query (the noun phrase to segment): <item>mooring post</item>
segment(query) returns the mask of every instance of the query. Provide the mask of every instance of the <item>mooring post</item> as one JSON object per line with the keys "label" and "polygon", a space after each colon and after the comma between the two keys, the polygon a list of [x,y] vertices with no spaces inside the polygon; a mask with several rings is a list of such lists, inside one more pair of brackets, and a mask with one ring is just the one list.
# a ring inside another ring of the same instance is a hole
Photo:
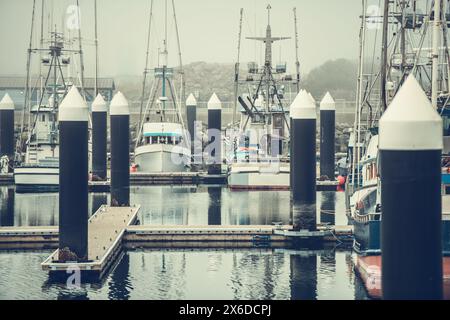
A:
{"label": "mooring post", "polygon": [[100,92],[95,99],[92,104],[92,180],[99,180],[103,181],[107,179],[107,105]]}
{"label": "mooring post", "polygon": [[335,180],[335,101],[328,91],[320,103],[320,176],[328,178],[328,180]]}
{"label": "mooring post", "polygon": [[291,195],[293,210],[293,220],[294,230],[303,230],[316,231],[316,219],[316,107],[306,91],[302,90],[297,96],[290,107],[291,126],[290,145],[291,151],[290,161],[291,169],[290,173],[291,189]]}
{"label": "mooring post", "polygon": [[380,120],[379,137],[379,145],[382,213],[381,230],[382,268],[382,294],[384,299],[443,299],[443,284],[441,230],[442,203],[441,192],[441,155],[443,147],[443,126],[441,117],[432,107],[425,93],[412,74],[404,83]]}
{"label": "mooring post", "polygon": [[85,261],[88,257],[88,112],[88,108],[84,100],[75,86],[72,87],[59,106],[59,185],[59,259],[61,262],[70,261]]}
{"label": "mooring post", "polygon": [[121,92],[117,92],[113,98],[110,105],[110,116],[111,166],[111,206],[129,206],[130,192],[129,188],[130,182],[130,158],[129,154],[130,144],[130,138],[129,127],[130,119],[129,105],[127,100]]}
{"label": "mooring post", "polygon": [[1,173],[5,173],[12,172],[13,168],[14,156],[14,103],[10,97],[8,93],[6,93],[3,98],[0,102],[0,167]]}
{"label": "mooring post", "polygon": [[196,99],[192,93],[188,96],[188,97],[186,101],[186,108],[187,126],[189,133],[190,137],[191,153],[192,157],[194,157],[195,151],[195,125],[197,114],[196,116],[197,103]]}
{"label": "mooring post", "polygon": [[214,92],[207,104],[208,112],[208,147],[209,153],[208,174],[216,175],[221,173],[222,156],[221,151],[222,146],[221,131],[221,112],[222,106],[221,102]]}

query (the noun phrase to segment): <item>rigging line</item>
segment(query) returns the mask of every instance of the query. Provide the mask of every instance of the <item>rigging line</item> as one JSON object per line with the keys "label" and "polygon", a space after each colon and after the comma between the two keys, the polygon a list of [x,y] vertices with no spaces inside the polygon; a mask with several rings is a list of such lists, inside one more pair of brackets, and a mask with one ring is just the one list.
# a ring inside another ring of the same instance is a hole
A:
{"label": "rigging line", "polygon": [[[25,112],[29,103],[30,80],[31,56],[32,52],[33,32],[35,16],[36,0],[33,0],[32,15],[30,31],[29,45],[27,59],[27,71],[25,89],[25,93],[24,104],[22,112],[22,116],[20,128],[20,136],[17,143],[16,148],[16,154],[21,155],[22,151],[22,139],[24,128]],[[20,146],[20,151],[19,149]]]}

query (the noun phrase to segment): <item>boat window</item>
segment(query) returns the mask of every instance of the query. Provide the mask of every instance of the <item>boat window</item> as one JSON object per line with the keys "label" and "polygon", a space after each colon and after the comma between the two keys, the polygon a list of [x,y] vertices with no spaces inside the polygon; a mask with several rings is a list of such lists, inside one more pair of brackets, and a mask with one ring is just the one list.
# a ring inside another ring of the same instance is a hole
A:
{"label": "boat window", "polygon": [[146,144],[150,144],[150,137],[146,137]]}
{"label": "boat window", "polygon": [[42,114],[41,117],[41,121],[44,122],[45,122],[45,114]]}

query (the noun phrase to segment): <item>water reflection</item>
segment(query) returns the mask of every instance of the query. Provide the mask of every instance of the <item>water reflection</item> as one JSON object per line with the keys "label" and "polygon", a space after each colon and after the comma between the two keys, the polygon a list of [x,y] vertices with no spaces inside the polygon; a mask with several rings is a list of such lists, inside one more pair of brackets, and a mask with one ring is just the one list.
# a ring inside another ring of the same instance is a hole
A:
{"label": "water reflection", "polygon": [[208,225],[221,225],[221,208],[222,204],[221,200],[222,196],[222,188],[220,187],[210,186],[212,187],[208,187],[209,202],[208,209]]}
{"label": "water reflection", "polygon": [[317,299],[317,255],[311,251],[306,251],[293,254],[290,255],[291,279],[291,300],[313,300]]}
{"label": "water reflection", "polygon": [[109,290],[108,295],[108,299],[113,300],[128,300],[130,296],[130,292],[132,289],[129,277],[129,272],[130,266],[129,257],[128,253],[125,253],[115,269],[111,276],[111,280],[108,284]]}
{"label": "water reflection", "polygon": [[0,226],[14,226],[14,213],[15,193],[14,188],[6,188],[6,191],[4,188],[0,194],[0,205],[1,203],[0,212]]}
{"label": "water reflection", "polygon": [[336,196],[336,192],[326,191],[325,191],[321,193],[320,218],[320,222],[324,224],[334,225],[335,223],[335,210]]}
{"label": "water reflection", "polygon": [[[227,187],[207,186],[154,186],[138,187],[134,186],[131,190],[131,203],[141,206],[139,219],[141,224],[152,225],[206,225],[210,224],[235,225],[270,225],[274,223],[291,224],[292,222],[290,199],[290,191],[250,191],[232,192]],[[15,194],[13,188],[0,187],[0,226],[45,226],[58,224],[58,193],[22,194]],[[336,221],[336,224],[346,224],[344,193],[318,192],[317,214],[316,221],[331,222]],[[89,193],[89,214],[93,213],[103,204],[107,204],[110,197],[108,193]],[[320,213],[336,211],[336,215]]]}
{"label": "water reflection", "polygon": [[256,300],[273,299],[367,299],[365,292],[353,271],[352,255],[349,251],[322,250],[315,251],[267,249],[223,250],[177,250],[143,250],[126,252],[116,268],[101,283],[91,284],[82,284],[81,288],[72,289],[66,288],[65,284],[48,281],[48,273],[41,270],[40,264],[50,252],[35,253],[29,252],[0,252],[0,299],[151,299],[155,300],[168,299],[248,299]]}

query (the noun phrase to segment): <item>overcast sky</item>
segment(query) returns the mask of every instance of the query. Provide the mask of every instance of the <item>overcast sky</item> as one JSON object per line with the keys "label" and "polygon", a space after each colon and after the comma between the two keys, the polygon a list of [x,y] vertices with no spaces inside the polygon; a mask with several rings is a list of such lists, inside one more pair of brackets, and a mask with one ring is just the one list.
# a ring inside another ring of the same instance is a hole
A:
{"label": "overcast sky", "polygon": [[[295,60],[293,7],[297,7],[301,67],[304,74],[329,59],[343,58],[356,59],[358,51],[359,16],[361,12],[361,0],[278,0],[271,2],[271,15],[272,35],[277,36],[290,36],[293,40],[286,40],[274,46],[274,63],[280,60],[288,62],[288,68],[293,68]],[[263,47],[244,37],[264,35],[267,23],[267,1],[255,0],[175,0],[176,11],[180,36],[183,64],[198,61],[230,63],[236,62],[239,18],[239,9],[244,7],[244,16],[242,40],[241,62],[254,61],[261,63],[263,56]],[[141,74],[144,67],[148,20],[151,0],[98,0],[100,76],[137,75]],[[26,50],[29,40],[32,6],[33,0],[0,0],[0,75],[17,75],[24,74],[26,69]],[[94,0],[80,0],[81,14],[81,29],[85,53],[86,75],[93,75],[94,53],[93,49],[94,29],[93,25]],[[157,49],[162,46],[164,35],[164,0],[154,0],[153,20],[151,38],[151,66],[157,63]],[[46,24],[44,29],[49,30],[49,14],[53,11],[53,22],[60,32],[64,21],[65,29],[73,16],[67,12],[69,6],[75,4],[75,0],[45,0]],[[169,21],[168,25],[169,65],[176,66],[178,62],[175,32],[171,7],[171,0],[169,0]],[[41,0],[36,0],[37,6],[36,11],[35,46],[38,45],[40,26]]]}

